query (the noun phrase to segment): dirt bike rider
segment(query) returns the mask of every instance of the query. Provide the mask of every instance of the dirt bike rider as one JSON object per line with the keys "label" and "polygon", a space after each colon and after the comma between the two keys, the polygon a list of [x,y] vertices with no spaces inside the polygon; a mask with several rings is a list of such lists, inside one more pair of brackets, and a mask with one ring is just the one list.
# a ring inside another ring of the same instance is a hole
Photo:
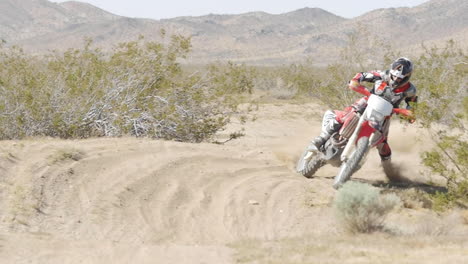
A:
{"label": "dirt bike rider", "polygon": [[[390,69],[385,71],[374,71],[357,73],[349,83],[349,88],[362,94],[366,94],[367,88],[361,85],[361,82],[370,82],[375,84],[370,93],[385,97],[393,104],[394,108],[398,108],[403,99],[407,103],[406,109],[411,109],[410,102],[417,102],[416,88],[413,84],[409,82],[413,69],[413,64],[408,58],[400,57],[393,62]],[[319,150],[322,146],[330,137],[333,133],[338,131],[344,122],[345,115],[351,111],[354,111],[362,113],[365,109],[367,105],[367,96],[360,99],[350,106],[346,107],[343,111],[333,110],[327,110],[323,116],[321,136],[316,137],[312,142]],[[385,141],[377,146],[382,162],[391,160],[391,149],[386,139]],[[390,122],[385,122],[387,123],[384,129],[385,136],[388,137],[389,125]],[[384,85],[380,85],[385,81],[391,89],[385,89]],[[414,123],[414,119],[410,119],[410,123]]]}

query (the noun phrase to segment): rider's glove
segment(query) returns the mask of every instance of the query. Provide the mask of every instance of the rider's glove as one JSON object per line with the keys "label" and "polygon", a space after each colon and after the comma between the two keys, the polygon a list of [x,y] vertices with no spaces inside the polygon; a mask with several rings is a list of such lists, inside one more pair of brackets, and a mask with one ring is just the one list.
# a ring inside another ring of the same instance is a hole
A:
{"label": "rider's glove", "polygon": [[416,118],[413,111],[409,110],[406,109],[401,112],[400,113],[400,118],[406,120],[410,123],[413,124],[416,120]]}
{"label": "rider's glove", "polygon": [[408,115],[406,117],[409,123],[413,124],[416,120],[416,118],[413,111],[409,110],[408,113]]}
{"label": "rider's glove", "polygon": [[365,97],[361,98],[351,105],[353,109],[357,112],[358,112],[362,113],[365,108],[366,108],[367,104],[367,99],[368,98]]}
{"label": "rider's glove", "polygon": [[349,87],[350,89],[359,87],[360,85],[360,84],[356,79],[355,81],[354,79],[349,82]]}

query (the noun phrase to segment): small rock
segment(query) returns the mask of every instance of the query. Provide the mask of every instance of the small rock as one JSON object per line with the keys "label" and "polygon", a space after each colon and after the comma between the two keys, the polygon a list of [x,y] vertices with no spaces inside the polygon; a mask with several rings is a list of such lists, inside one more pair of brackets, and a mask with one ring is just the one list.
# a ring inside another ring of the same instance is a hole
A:
{"label": "small rock", "polygon": [[251,205],[259,205],[259,202],[255,200],[249,200],[248,204],[249,203]]}

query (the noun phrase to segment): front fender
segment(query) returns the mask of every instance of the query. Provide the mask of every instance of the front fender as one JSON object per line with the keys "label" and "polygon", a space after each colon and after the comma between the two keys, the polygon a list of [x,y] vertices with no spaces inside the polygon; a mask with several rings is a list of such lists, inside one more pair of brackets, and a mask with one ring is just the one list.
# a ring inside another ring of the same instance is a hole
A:
{"label": "front fender", "polygon": [[356,145],[360,138],[365,137],[369,137],[377,130],[369,124],[369,120],[368,122],[367,120],[362,123],[361,128],[357,137],[357,138],[355,142]]}

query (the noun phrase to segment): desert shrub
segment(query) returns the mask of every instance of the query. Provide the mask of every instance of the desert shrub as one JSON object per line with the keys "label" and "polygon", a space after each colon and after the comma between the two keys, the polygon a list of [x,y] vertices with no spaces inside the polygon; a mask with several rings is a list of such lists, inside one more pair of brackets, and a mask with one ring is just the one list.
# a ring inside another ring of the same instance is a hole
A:
{"label": "desert shrub", "polygon": [[378,189],[366,184],[354,182],[347,182],[338,192],[334,201],[334,208],[338,219],[345,229],[346,230],[352,233],[367,233],[379,230],[382,230],[384,221],[387,214],[396,206],[400,203],[400,199],[394,194],[389,194],[381,195]]}
{"label": "desert shrub", "polygon": [[305,63],[303,64],[293,64],[285,68],[280,72],[280,76],[284,82],[288,90],[293,90],[300,96],[317,96],[317,89],[320,84],[320,75],[317,74],[318,70],[316,66],[312,66],[312,64]]}
{"label": "desert shrub", "polygon": [[180,36],[172,36],[166,44],[145,41],[143,37],[135,41],[117,44],[111,53],[104,53],[100,50],[92,47],[92,41],[87,40],[83,48],[49,54],[44,58],[37,58],[26,54],[17,48],[10,49],[2,47],[0,51],[0,63],[4,66],[0,70],[0,139],[15,139],[30,136],[49,136],[65,138],[83,138],[97,136],[115,136],[128,135],[161,138],[181,141],[198,142],[208,139],[221,129],[229,122],[231,114],[235,112],[240,101],[240,94],[251,92],[252,87],[250,73],[244,68],[231,64],[219,71],[220,67],[212,67],[209,71],[216,73],[198,73],[187,74],[182,70],[179,61],[185,58],[190,50],[190,39]]}
{"label": "desert shrub", "polygon": [[[41,71],[43,64],[35,57],[26,55],[23,50],[17,47],[13,47],[8,50],[4,48],[0,49],[0,77],[0,135],[3,139],[7,135],[17,134],[20,137],[27,135],[36,128],[29,127],[25,129],[24,125],[34,120],[39,120],[44,111],[51,111],[50,107],[43,106],[40,101],[45,100],[51,95],[48,90],[37,94],[37,87],[44,87],[47,80],[47,75]],[[36,126],[42,126],[42,121],[41,124],[36,123]]]}
{"label": "desert shrub", "polygon": [[444,193],[438,193],[433,196],[435,209],[441,210],[459,204],[468,207],[468,143],[466,123],[468,116],[467,104],[468,100],[468,92],[466,88],[468,83],[468,57],[463,50],[457,48],[453,41],[449,41],[444,48],[429,47],[423,47],[425,51],[416,61],[416,72],[414,80],[419,90],[419,100],[415,107],[415,111],[420,125],[426,128],[430,135],[430,139],[435,143],[435,148],[421,154],[423,163],[429,170],[431,174],[439,175],[446,179],[448,192]]}
{"label": "desert shrub", "polygon": [[248,67],[243,64],[236,64],[232,62],[228,62],[227,65],[213,64],[209,65],[209,73],[212,83],[217,87],[219,91],[223,92],[227,90],[234,92],[236,94],[246,93],[251,94],[254,87],[254,80],[256,76],[256,70],[252,67]]}
{"label": "desert shrub", "polygon": [[290,64],[292,65],[287,65],[271,67],[256,67],[256,75],[254,81],[254,89],[260,91],[272,98],[284,100],[293,99],[300,97],[309,98],[315,89],[313,87],[318,79],[316,75],[310,75],[313,71],[308,68],[312,65],[302,64]]}

